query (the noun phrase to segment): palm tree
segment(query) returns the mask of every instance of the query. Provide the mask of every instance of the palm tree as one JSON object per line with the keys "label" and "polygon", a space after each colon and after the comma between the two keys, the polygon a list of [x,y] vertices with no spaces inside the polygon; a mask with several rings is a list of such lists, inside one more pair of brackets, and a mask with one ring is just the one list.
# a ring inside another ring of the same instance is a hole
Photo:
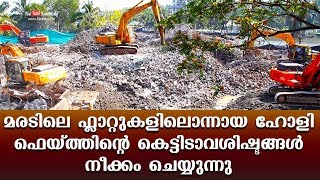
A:
{"label": "palm tree", "polygon": [[4,11],[6,11],[9,7],[9,3],[6,1],[4,1],[0,6],[0,13],[4,13]]}
{"label": "palm tree", "polygon": [[9,3],[6,1],[4,1],[0,6],[0,23],[13,23],[13,21],[11,17],[7,14],[5,13],[6,9],[7,11],[9,7]]}
{"label": "palm tree", "polygon": [[91,28],[101,26],[102,24],[100,13],[101,12],[99,8],[93,6],[93,2],[88,0],[82,7],[80,12],[77,15],[77,16],[76,20],[80,20],[79,27],[80,25],[80,28],[88,29]]}
{"label": "palm tree", "polygon": [[14,1],[15,6],[12,10],[11,12],[14,13],[15,18],[17,19],[21,19],[25,17],[26,15],[27,10],[26,9],[28,4],[27,0],[19,0],[15,2]]}

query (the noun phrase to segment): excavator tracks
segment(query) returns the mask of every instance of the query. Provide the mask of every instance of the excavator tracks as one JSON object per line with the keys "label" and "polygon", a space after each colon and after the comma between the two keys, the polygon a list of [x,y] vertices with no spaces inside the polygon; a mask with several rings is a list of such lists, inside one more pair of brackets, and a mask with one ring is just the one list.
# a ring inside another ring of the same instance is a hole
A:
{"label": "excavator tracks", "polygon": [[134,45],[129,45],[131,46],[126,45],[124,46],[106,46],[101,48],[100,51],[102,55],[117,55],[132,54],[136,54],[138,50],[138,47]]}
{"label": "excavator tracks", "polygon": [[284,104],[296,104],[315,105],[320,105],[320,91],[307,91],[309,90],[303,91],[296,91],[293,89],[285,86],[273,85],[268,87],[267,93],[270,95],[274,95],[274,98],[277,103]]}
{"label": "excavator tracks", "polygon": [[280,92],[292,92],[293,90],[293,89],[283,86],[276,85],[272,85],[268,87],[267,92],[269,95],[275,95]]}
{"label": "excavator tracks", "polygon": [[276,94],[274,98],[277,103],[281,103],[281,104],[285,103],[306,104],[315,104],[319,105],[320,103],[320,92],[316,91],[295,91],[291,92],[280,92]]}

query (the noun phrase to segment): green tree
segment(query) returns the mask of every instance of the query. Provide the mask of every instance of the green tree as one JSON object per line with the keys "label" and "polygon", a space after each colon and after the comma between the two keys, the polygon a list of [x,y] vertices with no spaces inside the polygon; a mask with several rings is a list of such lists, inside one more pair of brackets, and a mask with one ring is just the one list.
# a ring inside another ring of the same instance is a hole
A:
{"label": "green tree", "polygon": [[47,8],[49,12],[52,12],[56,14],[56,21],[58,24],[58,30],[61,31],[61,30],[66,31],[71,31],[75,30],[75,25],[74,18],[78,11],[79,7],[79,0],[45,0],[44,3],[44,4]]}
{"label": "green tree", "polygon": [[[319,21],[311,21],[308,15],[312,13],[315,18],[320,13],[318,1],[294,0],[243,0],[239,1],[229,0],[194,0],[189,2],[187,6],[162,22],[168,28],[172,28],[175,24],[184,23],[193,23],[208,19],[214,19],[227,21],[231,20],[240,26],[240,37],[244,39],[250,40],[250,38],[252,31],[267,28],[274,28],[275,24],[279,28],[275,33],[270,36],[286,32],[292,33],[307,30],[320,29]],[[274,22],[288,23],[288,26],[282,26]],[[192,60],[199,63],[203,56]],[[209,48],[205,45],[199,48],[206,51]],[[175,47],[183,48],[178,42]],[[191,55],[189,54],[185,53],[187,58]],[[191,50],[193,46],[191,41],[190,42]],[[242,45],[245,46],[247,42]]]}
{"label": "green tree", "polygon": [[136,21],[140,23],[144,26],[148,28],[154,27],[154,23],[155,24],[153,12],[151,8],[149,8],[139,14],[137,14],[134,18],[133,16],[132,21]]}
{"label": "green tree", "polygon": [[[152,8],[149,8],[144,11],[143,11],[132,18],[132,21],[136,21],[140,23],[144,26],[148,28],[156,28],[156,24],[155,17],[153,13]],[[169,7],[161,6],[163,7],[160,7],[161,14],[162,18],[165,18],[169,16]]]}
{"label": "green tree", "polygon": [[124,8],[123,10],[119,10],[107,11],[106,14],[107,23],[117,25],[119,25],[120,18],[121,18],[123,14],[126,10]]}
{"label": "green tree", "polygon": [[306,19],[309,12],[310,13],[320,14],[319,7],[315,1],[297,0],[271,0],[267,1],[257,0],[243,0],[239,1],[229,0],[193,0],[188,5],[166,20],[164,24],[171,28],[174,24],[183,22],[192,23],[196,21],[211,18],[222,20],[234,20],[237,24],[241,25],[241,37],[248,37],[254,29],[263,28],[267,19],[268,22],[277,21],[280,19],[291,18],[302,26],[291,26],[286,29],[281,29],[275,33],[290,32],[313,29],[320,29],[319,22],[310,22]]}
{"label": "green tree", "polygon": [[25,18],[27,10],[26,9],[28,5],[27,0],[19,0],[14,2],[14,7],[11,11],[13,14],[13,18],[17,20],[21,20]]}
{"label": "green tree", "polygon": [[99,8],[93,6],[93,2],[88,0],[82,7],[80,13],[79,11],[77,15],[76,13],[76,20],[80,20],[78,27],[81,29],[88,29],[102,26],[106,21],[105,20],[100,14],[101,12]]}
{"label": "green tree", "polygon": [[27,4],[26,10],[27,12],[31,12],[33,10],[37,10],[43,12],[48,12],[46,6],[43,4],[36,3],[32,3],[28,5]]}
{"label": "green tree", "polygon": [[0,5],[0,23],[12,23],[14,22],[12,18],[6,13],[4,12],[7,11],[9,8],[9,3],[6,1],[5,1],[1,4]]}

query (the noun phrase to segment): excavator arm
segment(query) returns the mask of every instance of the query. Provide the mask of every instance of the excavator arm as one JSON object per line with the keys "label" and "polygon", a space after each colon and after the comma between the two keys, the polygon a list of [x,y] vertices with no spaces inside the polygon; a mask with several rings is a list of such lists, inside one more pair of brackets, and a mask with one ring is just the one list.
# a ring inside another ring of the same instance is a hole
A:
{"label": "excavator arm", "polygon": [[19,35],[21,32],[22,31],[18,28],[12,25],[8,24],[0,24],[0,30],[5,31],[11,31],[15,33],[15,35],[19,36]]}
{"label": "excavator arm", "polygon": [[[130,9],[122,15],[117,32],[117,39],[121,41],[123,43],[128,43],[131,41],[127,38],[130,37],[127,35],[128,31],[127,26],[130,19],[141,12],[149,7],[152,7],[153,12],[157,23],[159,23],[161,20],[160,7],[157,1],[158,0],[150,0],[150,2],[145,4],[141,4],[143,3],[143,0],[137,4],[137,5]],[[164,44],[164,30],[163,26],[158,26],[158,28],[160,35],[161,40],[161,44]]]}
{"label": "excavator arm", "polygon": [[254,47],[255,39],[260,36],[267,36],[274,37],[280,39],[284,41],[291,47],[293,47],[295,44],[296,43],[294,38],[292,37],[291,33],[281,33],[274,35],[272,35],[276,33],[276,31],[272,30],[254,30],[251,35],[251,39],[249,43],[249,48],[253,48]]}
{"label": "excavator arm", "polygon": [[49,37],[47,36],[42,35],[38,35],[34,37],[30,37],[30,32],[28,31],[21,31],[20,29],[13,25],[9,24],[0,24],[0,31],[10,31],[14,32],[15,35],[18,36],[18,39],[20,43],[25,44],[31,44],[44,43],[48,43],[49,41]]}
{"label": "excavator arm", "polygon": [[12,44],[7,44],[5,45],[0,45],[0,55],[9,55],[13,57],[25,57],[25,54],[16,46]]}

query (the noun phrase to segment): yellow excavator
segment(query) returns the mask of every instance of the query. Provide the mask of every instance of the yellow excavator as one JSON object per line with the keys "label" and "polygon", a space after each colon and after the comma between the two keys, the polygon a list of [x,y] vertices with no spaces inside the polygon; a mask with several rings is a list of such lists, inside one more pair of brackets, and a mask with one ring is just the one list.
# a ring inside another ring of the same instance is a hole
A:
{"label": "yellow excavator", "polygon": [[[161,21],[160,7],[157,0],[149,0],[151,1],[143,5],[143,0],[123,14],[120,20],[119,26],[117,32],[103,32],[98,34],[95,38],[97,44],[104,45],[100,50],[101,54],[105,55],[116,54],[118,55],[123,54],[136,54],[137,52],[138,46],[135,42],[135,36],[132,27],[129,27],[128,24],[129,20],[133,17],[149,7],[153,7],[152,8],[157,24]],[[158,26],[158,28],[160,35],[161,44],[164,44],[164,26]]]}
{"label": "yellow excavator", "polygon": [[[18,47],[12,44],[0,44],[0,56],[4,57],[4,61],[6,73],[6,77],[2,78],[3,76],[0,71],[0,81],[1,87],[8,87],[1,93],[5,93],[11,97],[17,98],[21,101],[24,100],[31,101],[40,97],[48,100],[50,110],[75,110],[94,109],[94,104],[99,94],[97,91],[75,91],[71,92],[69,89],[61,88],[55,88],[57,82],[67,77],[67,73],[64,67],[49,64],[45,65],[40,65],[36,67],[32,67],[32,61],[30,61]],[[52,90],[54,91],[46,94],[40,90],[42,87],[47,88],[43,85],[53,85]],[[37,88],[28,88],[29,84],[34,84],[38,86]],[[58,97],[59,93],[63,93]],[[54,95],[50,94],[54,92]]]}
{"label": "yellow excavator", "polygon": [[288,56],[289,60],[294,62],[301,63],[308,62],[316,58],[319,53],[320,52],[314,52],[311,47],[307,46],[308,45],[297,44],[291,33],[282,33],[274,34],[278,31],[274,30],[268,30],[262,29],[264,30],[257,30],[253,31],[251,35],[251,39],[249,42],[248,46],[251,50],[254,47],[255,41],[259,36],[272,37],[280,39],[286,42],[289,47],[288,52]]}
{"label": "yellow excavator", "polygon": [[28,84],[33,83],[36,85],[44,85],[58,81],[62,79],[66,78],[67,74],[65,68],[61,66],[57,66],[49,64],[44,65],[40,65],[36,67],[32,67],[32,63],[29,58],[27,58],[21,50],[16,46],[12,44],[0,44],[0,55],[4,57],[4,63],[6,72],[7,82],[20,86],[24,86]]}

